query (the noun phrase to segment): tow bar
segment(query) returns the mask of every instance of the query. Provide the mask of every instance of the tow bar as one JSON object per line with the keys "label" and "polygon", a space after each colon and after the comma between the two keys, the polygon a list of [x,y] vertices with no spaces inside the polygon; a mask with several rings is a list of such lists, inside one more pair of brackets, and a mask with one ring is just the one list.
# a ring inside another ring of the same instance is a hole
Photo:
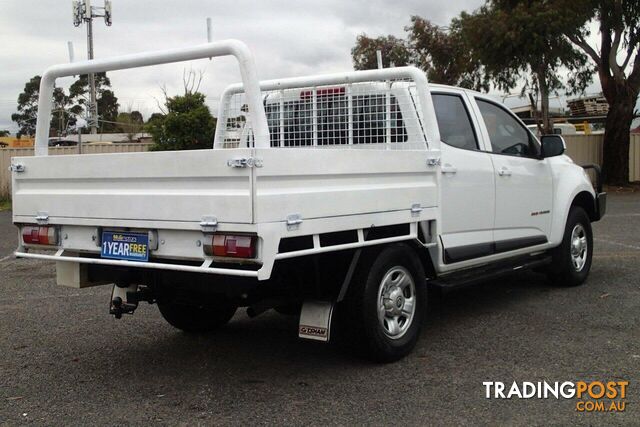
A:
{"label": "tow bar", "polygon": [[133,314],[137,308],[140,301],[145,301],[151,304],[155,302],[155,299],[151,291],[148,287],[140,287],[137,285],[115,283],[113,287],[111,298],[109,313],[115,316],[116,319],[121,319],[123,314]]}

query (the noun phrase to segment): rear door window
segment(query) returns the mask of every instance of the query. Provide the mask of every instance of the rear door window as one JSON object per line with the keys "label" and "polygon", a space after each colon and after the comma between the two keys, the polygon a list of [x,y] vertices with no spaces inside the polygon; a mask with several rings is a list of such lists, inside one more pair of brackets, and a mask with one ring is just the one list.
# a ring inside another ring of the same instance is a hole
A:
{"label": "rear door window", "polygon": [[432,96],[441,139],[446,144],[457,148],[469,150],[478,150],[478,145],[476,135],[468,112],[463,100],[459,95],[434,93]]}

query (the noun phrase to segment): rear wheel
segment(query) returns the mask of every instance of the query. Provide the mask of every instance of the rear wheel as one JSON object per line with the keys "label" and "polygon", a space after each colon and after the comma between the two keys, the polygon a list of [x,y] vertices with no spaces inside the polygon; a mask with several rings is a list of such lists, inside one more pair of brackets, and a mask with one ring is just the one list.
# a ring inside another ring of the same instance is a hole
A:
{"label": "rear wheel", "polygon": [[548,275],[551,281],[556,285],[569,287],[581,285],[586,279],[589,273],[592,261],[593,244],[593,240],[590,220],[586,212],[581,207],[575,207],[570,210],[565,229],[563,240],[560,246],[554,249],[552,253],[553,260],[550,271]]}
{"label": "rear wheel", "polygon": [[393,362],[405,356],[415,347],[426,311],[427,293],[425,274],[420,261],[414,251],[404,244],[387,247],[376,253],[369,254],[355,276],[345,300],[340,307],[340,321],[346,344],[354,348],[360,355],[378,362]]}
{"label": "rear wheel", "polygon": [[166,321],[171,325],[186,332],[198,333],[209,332],[219,328],[227,323],[232,318],[236,311],[237,306],[229,302],[225,297],[221,296],[218,300],[210,300],[200,303],[191,303],[167,299],[158,299],[158,305],[160,312]]}

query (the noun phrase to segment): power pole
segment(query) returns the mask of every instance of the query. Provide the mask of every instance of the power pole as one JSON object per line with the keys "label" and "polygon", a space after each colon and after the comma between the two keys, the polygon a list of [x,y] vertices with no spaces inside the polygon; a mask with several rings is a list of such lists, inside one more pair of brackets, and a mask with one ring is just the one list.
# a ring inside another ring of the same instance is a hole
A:
{"label": "power pole", "polygon": [[379,48],[376,52],[377,65],[378,69],[383,69],[382,51]]}
{"label": "power pole", "polygon": [[[112,22],[111,4],[111,0],[104,0],[104,7],[92,7],[89,0],[72,0],[73,18],[74,26],[79,27],[84,21],[87,25],[87,51],[89,60],[94,59],[93,40],[93,18],[98,17],[103,17],[107,26],[111,26]],[[98,116],[97,101],[95,81],[95,75],[91,72],[88,76],[90,95],[90,101],[88,107],[88,123],[92,134],[97,134]]]}

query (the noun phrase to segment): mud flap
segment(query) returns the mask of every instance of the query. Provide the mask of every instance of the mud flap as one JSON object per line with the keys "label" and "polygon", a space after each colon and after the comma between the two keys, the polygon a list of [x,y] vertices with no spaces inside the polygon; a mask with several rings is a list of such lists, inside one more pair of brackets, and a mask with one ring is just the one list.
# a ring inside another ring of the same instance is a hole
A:
{"label": "mud flap", "polygon": [[330,338],[330,330],[331,322],[334,306],[334,302],[320,301],[305,301],[302,307],[299,324],[299,338],[328,342]]}

